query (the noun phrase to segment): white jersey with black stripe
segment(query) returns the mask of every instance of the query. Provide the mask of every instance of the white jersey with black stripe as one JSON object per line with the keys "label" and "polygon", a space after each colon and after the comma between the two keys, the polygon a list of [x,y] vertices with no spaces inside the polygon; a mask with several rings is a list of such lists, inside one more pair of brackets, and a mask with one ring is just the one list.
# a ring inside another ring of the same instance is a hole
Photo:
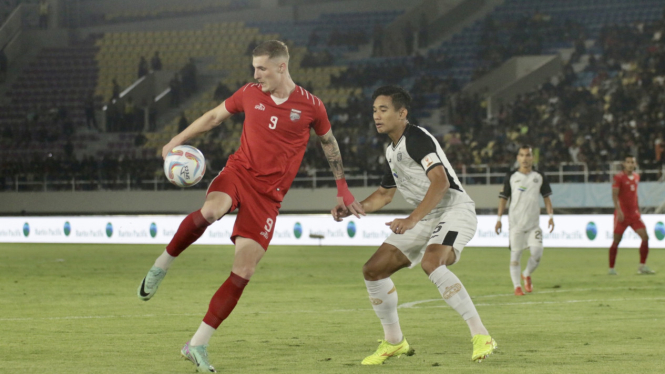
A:
{"label": "white jersey with black stripe", "polygon": [[552,189],[546,177],[540,172],[534,169],[526,175],[517,169],[508,172],[505,178],[503,190],[500,192],[499,197],[506,200],[510,199],[509,214],[510,231],[516,230],[527,231],[539,226],[540,204],[539,205],[540,195],[544,198],[552,195]]}
{"label": "white jersey with black stripe", "polygon": [[431,183],[427,175],[430,170],[439,165],[443,166],[451,186],[430,214],[439,214],[448,208],[461,204],[469,204],[469,208],[475,210],[475,203],[464,190],[456,174],[437,140],[425,129],[416,125],[407,124],[406,129],[396,145],[391,143],[386,150],[386,157],[390,169],[384,175],[381,186],[385,188],[397,188],[408,203],[414,206],[418,206],[424,198]]}

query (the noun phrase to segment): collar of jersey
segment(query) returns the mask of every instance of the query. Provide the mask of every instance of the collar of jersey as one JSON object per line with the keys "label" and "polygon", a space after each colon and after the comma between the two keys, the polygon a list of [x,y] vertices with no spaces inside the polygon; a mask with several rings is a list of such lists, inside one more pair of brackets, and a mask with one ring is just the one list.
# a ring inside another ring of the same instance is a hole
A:
{"label": "collar of jersey", "polygon": [[391,145],[393,150],[394,150],[398,147],[402,140],[405,136],[405,132],[406,133],[408,129],[411,124],[407,122],[407,124],[402,134],[397,143],[393,145],[391,141]]}

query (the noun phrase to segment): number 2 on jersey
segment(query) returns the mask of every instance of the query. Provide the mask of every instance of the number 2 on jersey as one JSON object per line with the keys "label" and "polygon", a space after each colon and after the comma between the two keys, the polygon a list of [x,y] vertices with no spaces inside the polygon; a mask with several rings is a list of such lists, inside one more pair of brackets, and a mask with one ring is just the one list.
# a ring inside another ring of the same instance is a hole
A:
{"label": "number 2 on jersey", "polygon": [[277,125],[278,117],[276,116],[271,116],[270,121],[269,128],[271,129],[275,129]]}

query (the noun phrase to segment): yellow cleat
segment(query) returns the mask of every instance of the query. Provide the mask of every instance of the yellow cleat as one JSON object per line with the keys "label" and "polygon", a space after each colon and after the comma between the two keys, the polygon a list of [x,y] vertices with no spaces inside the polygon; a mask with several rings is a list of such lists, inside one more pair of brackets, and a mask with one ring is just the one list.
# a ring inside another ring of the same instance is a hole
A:
{"label": "yellow cleat", "polygon": [[384,363],[388,358],[393,357],[399,357],[402,355],[412,356],[415,352],[411,347],[404,337],[401,342],[397,344],[392,344],[384,340],[377,340],[381,343],[375,353],[367,357],[362,361],[361,365],[380,365]]}
{"label": "yellow cleat", "polygon": [[479,362],[491,355],[497,347],[495,340],[488,335],[482,335],[478,334],[473,337],[472,341],[473,345],[473,349],[472,360]]}

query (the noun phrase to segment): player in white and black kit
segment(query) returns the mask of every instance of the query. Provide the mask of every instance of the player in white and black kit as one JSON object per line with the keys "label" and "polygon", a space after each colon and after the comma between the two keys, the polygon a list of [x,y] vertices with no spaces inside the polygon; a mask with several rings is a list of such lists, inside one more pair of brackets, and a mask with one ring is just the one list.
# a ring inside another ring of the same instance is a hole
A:
{"label": "player in white and black kit", "polygon": [[[509,215],[510,245],[511,254],[510,265],[510,273],[514,288],[515,295],[523,296],[525,292],[532,292],[532,286],[531,275],[539,265],[543,252],[542,231],[539,226],[540,207],[539,202],[540,196],[543,197],[546,209],[550,217],[548,227],[551,233],[554,228],[553,209],[550,197],[552,190],[545,176],[533,168],[533,156],[532,147],[524,145],[518,150],[517,161],[520,165],[518,169],[510,171],[505,178],[503,190],[499,195],[498,219],[495,228],[496,234],[500,233],[502,228],[501,217],[505,209],[507,200],[510,199]],[[526,247],[530,249],[531,255],[524,271],[520,277],[521,265],[521,256]],[[521,287],[521,279],[524,280],[524,292]]]}
{"label": "player in white and black kit", "polygon": [[[385,336],[375,353],[362,360],[362,365],[380,365],[388,358],[413,353],[400,328],[397,310],[398,299],[396,290],[390,276],[402,268],[413,267],[420,263],[422,268],[437,287],[445,302],[461,315],[468,325],[472,336],[473,348],[472,360],[480,361],[492,353],[497,345],[485,328],[467,291],[459,279],[447,268],[459,260],[462,250],[475,234],[477,223],[474,202],[465,192],[437,140],[423,128],[409,124],[407,118],[411,97],[404,89],[394,86],[385,86],[376,90],[373,95],[374,120],[379,133],[387,134],[393,143],[385,150],[389,168],[379,188],[360,204],[365,212],[375,212],[391,202],[397,189],[415,209],[409,216],[386,223],[393,232],[362,268],[371,303],[383,326]],[[337,206],[331,213],[337,222],[350,214],[343,206]]]}

